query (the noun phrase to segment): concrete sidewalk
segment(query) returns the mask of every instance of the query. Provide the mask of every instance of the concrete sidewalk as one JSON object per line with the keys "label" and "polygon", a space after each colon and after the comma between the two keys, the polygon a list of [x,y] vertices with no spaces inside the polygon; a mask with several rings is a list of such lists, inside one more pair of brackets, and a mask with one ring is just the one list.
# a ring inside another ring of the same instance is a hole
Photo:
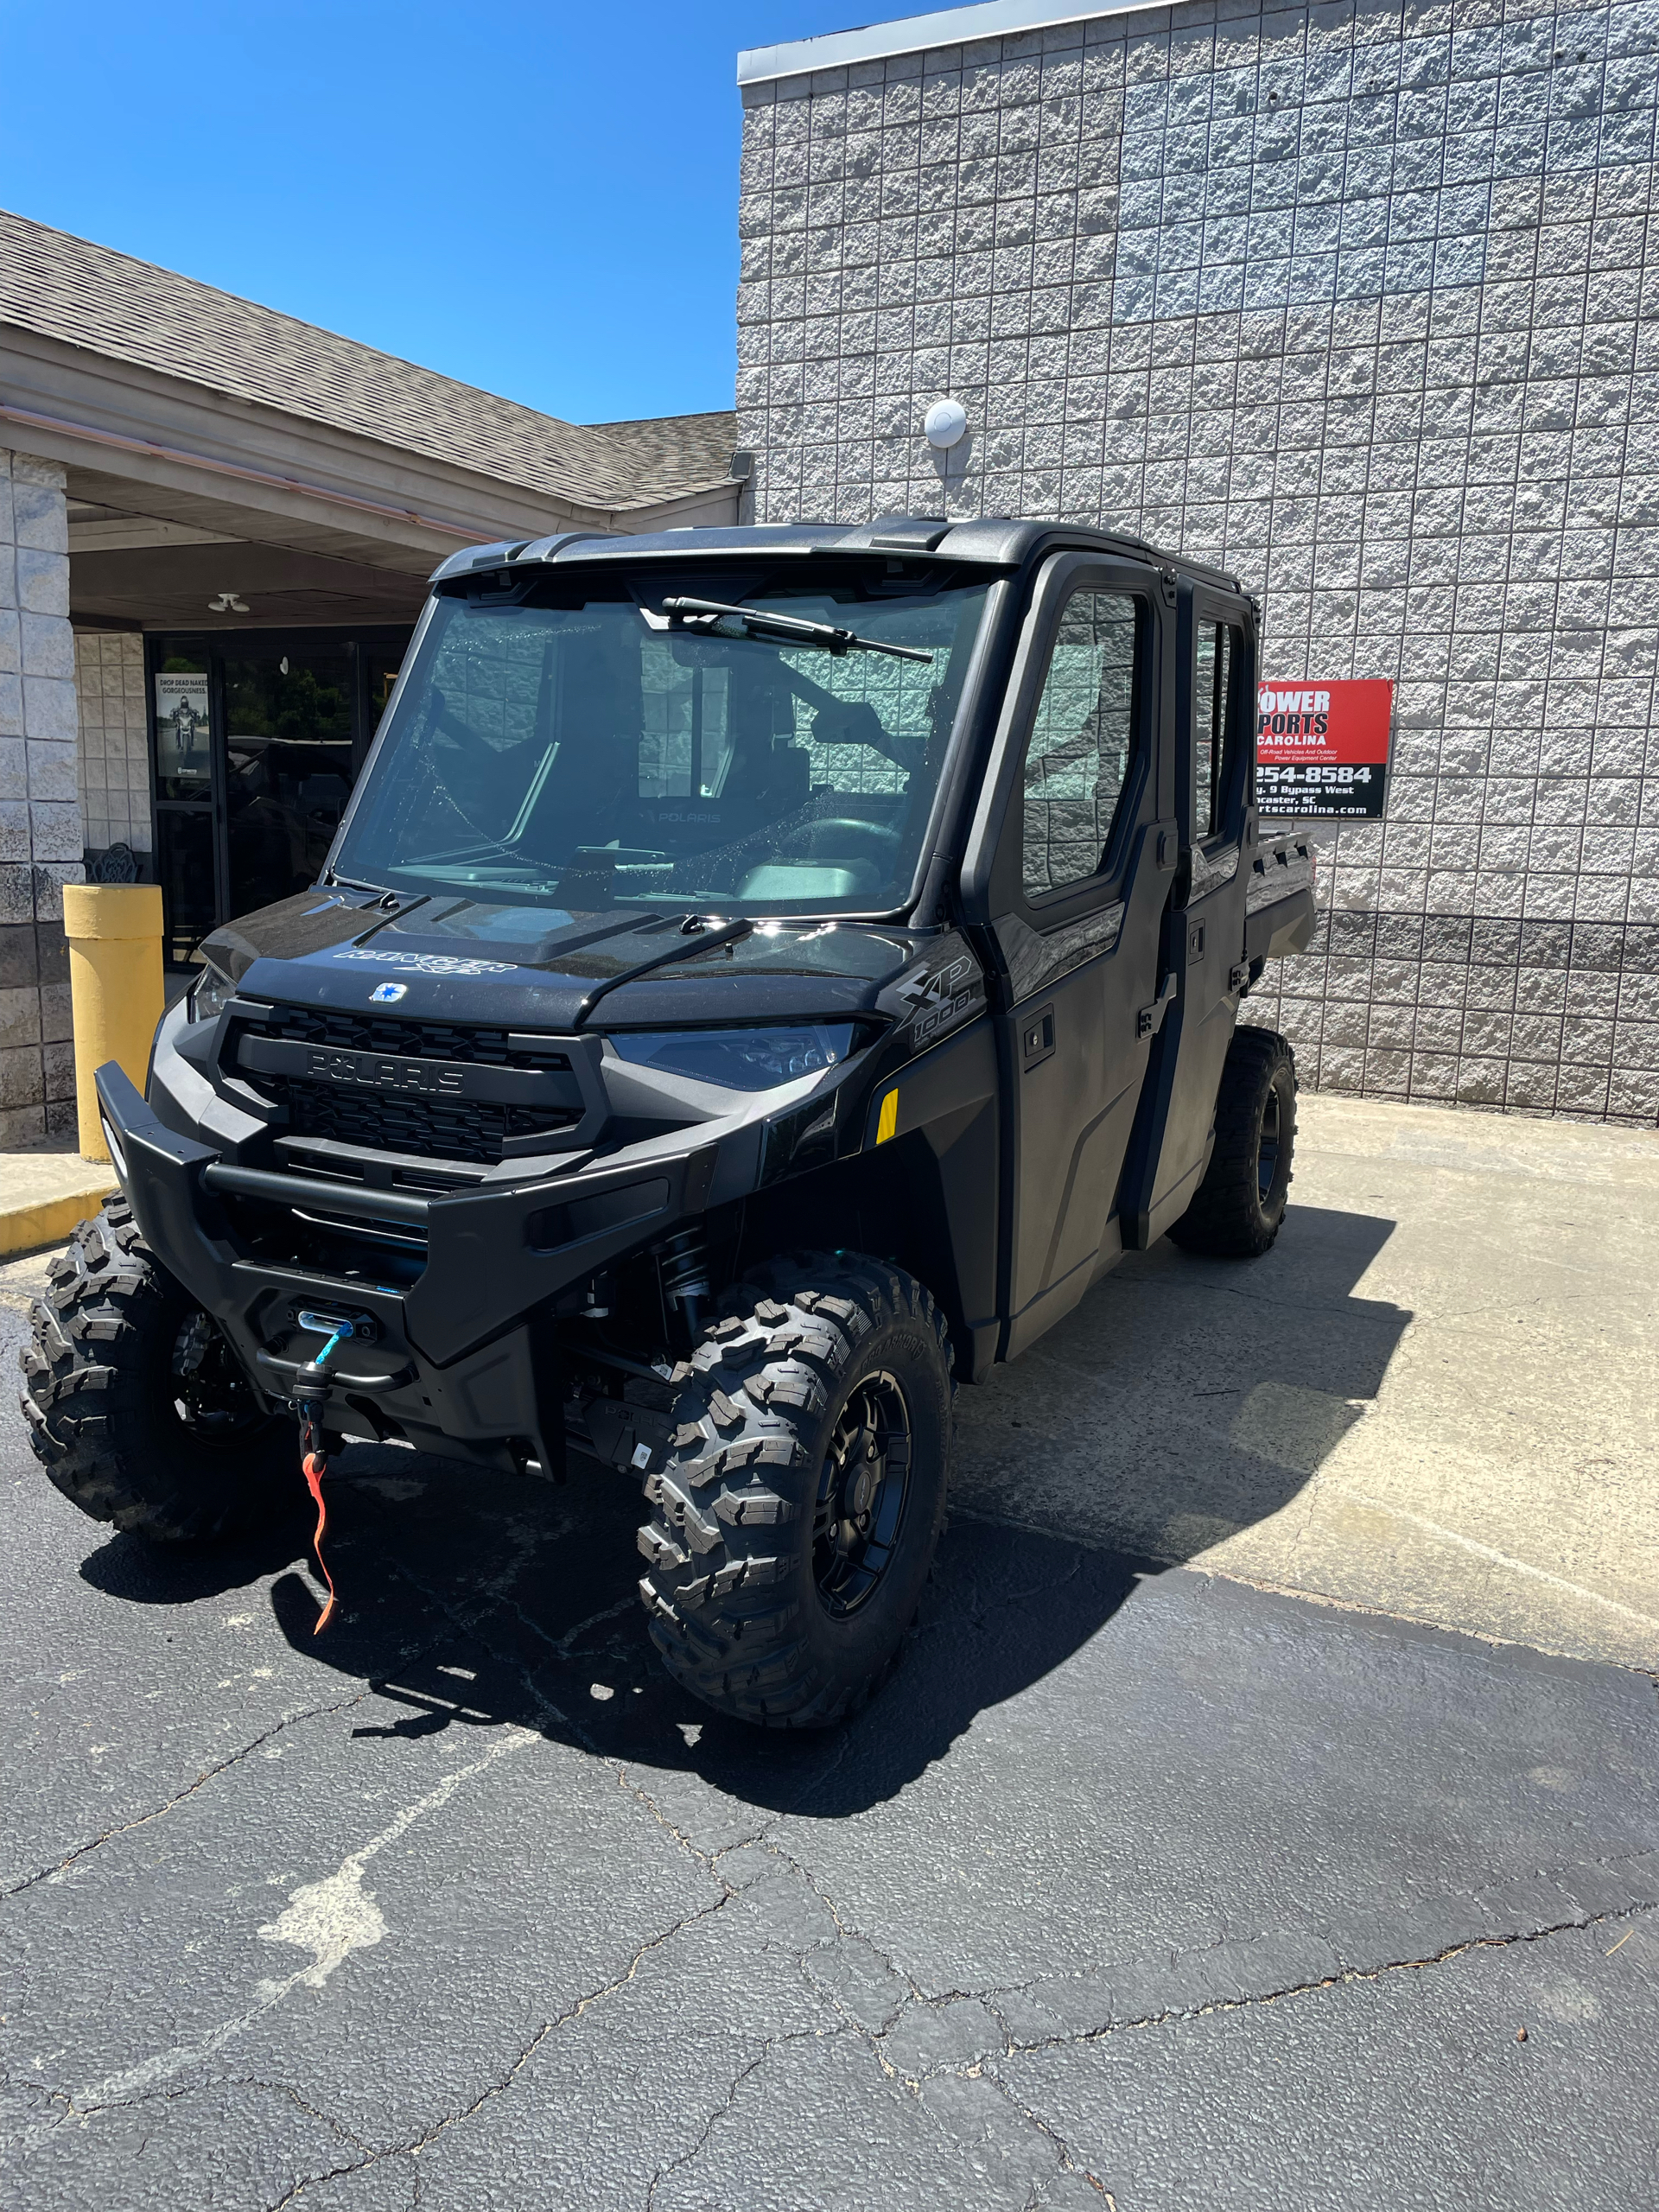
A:
{"label": "concrete sidewalk", "polygon": [[1652,1381],[1659,1338],[1659,1137],[1643,1132],[1303,1095],[1292,1208],[1274,1253],[1255,1263],[1197,1261],[1166,1243],[1129,1259],[1026,1357],[960,1397],[958,1506],[1066,1537],[1576,1656],[1659,1668],[1659,1432]]}
{"label": "concrete sidewalk", "polygon": [[96,1213],[106,1195],[117,1187],[117,1179],[110,1163],[89,1163],[81,1158],[73,1135],[43,1138],[26,1146],[0,1150],[0,1260],[66,1242],[78,1224]]}

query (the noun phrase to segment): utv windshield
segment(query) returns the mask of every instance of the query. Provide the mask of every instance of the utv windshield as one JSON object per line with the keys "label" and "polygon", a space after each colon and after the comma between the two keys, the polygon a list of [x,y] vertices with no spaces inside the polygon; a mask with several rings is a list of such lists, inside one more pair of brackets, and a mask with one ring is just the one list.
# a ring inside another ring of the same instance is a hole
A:
{"label": "utv windshield", "polygon": [[[339,877],[369,886],[593,912],[621,906],[753,914],[890,911],[907,898],[988,584],[982,576],[924,583],[875,569],[640,572],[622,579],[545,578],[511,603],[497,594],[439,600],[334,861]],[[768,631],[767,618],[789,617],[796,629]]]}

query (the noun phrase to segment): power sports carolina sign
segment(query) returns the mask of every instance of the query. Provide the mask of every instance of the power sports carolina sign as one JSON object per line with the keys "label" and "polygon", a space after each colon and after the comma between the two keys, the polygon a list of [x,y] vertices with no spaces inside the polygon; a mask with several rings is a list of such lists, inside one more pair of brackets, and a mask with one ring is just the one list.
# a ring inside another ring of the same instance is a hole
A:
{"label": "power sports carolina sign", "polygon": [[1383,679],[1339,680],[1318,683],[1309,679],[1294,686],[1265,682],[1259,688],[1256,752],[1258,804],[1263,815],[1286,817],[1376,819],[1383,816],[1392,719],[1393,683]]}

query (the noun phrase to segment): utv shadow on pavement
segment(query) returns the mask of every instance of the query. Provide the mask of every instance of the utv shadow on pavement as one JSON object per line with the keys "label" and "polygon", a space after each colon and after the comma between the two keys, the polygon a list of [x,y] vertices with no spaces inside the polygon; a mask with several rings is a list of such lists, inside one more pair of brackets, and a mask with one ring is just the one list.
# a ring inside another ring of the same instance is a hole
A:
{"label": "utv shadow on pavement", "polygon": [[1395,1225],[1385,1217],[1329,1208],[1293,1205],[1275,1247],[1251,1262],[1192,1257],[1166,1240],[1124,1259],[1116,1270],[1029,1352],[959,1398],[954,1504],[1137,1555],[1177,1563],[1277,1512],[1294,1497],[1374,1401],[1412,1315],[1392,1303],[1355,1295]]}
{"label": "utv shadow on pavement", "polygon": [[83,1561],[79,1572],[82,1580],[109,1596],[146,1605],[188,1605],[219,1595],[245,1590],[249,1585],[286,1567],[308,1542],[315,1515],[302,1496],[282,1524],[244,1541],[226,1544],[162,1546],[118,1530]]}
{"label": "utv shadow on pavement", "polygon": [[858,1718],[830,1734],[763,1733],[713,1715],[667,1679],[652,1647],[637,1597],[639,1494],[632,1480],[576,1457],[563,1488],[490,1476],[395,1448],[351,1447],[331,1476],[328,1559],[340,1592],[341,1618],[319,1639],[316,1578],[300,1570],[308,1524],[268,1546],[211,1554],[169,1553],[117,1535],[81,1571],[95,1586],[139,1604],[181,1604],[276,1573],[270,1603],[292,1648],[406,1708],[404,1719],[355,1732],[365,1759],[386,1741],[518,1724],[626,1764],[636,1780],[677,1772],[748,1803],[831,1818],[887,1800],[944,1755],[983,1709],[1011,1699],[1069,1659],[1126,1602],[1141,1580],[1292,1499],[1379,1384],[1409,1315],[1351,1294],[1393,1224],[1363,1214],[1294,1209],[1275,1251],[1249,1266],[1193,1260],[1166,1243],[1128,1260],[1027,1357],[960,1398],[959,1478],[931,1590],[895,1678]]}

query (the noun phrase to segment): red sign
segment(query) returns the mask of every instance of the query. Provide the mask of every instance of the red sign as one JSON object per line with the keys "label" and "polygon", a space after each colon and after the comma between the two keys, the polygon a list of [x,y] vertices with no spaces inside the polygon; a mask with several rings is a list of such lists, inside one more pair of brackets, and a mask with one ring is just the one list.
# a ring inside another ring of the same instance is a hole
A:
{"label": "red sign", "polygon": [[1264,681],[1258,689],[1257,803],[1263,815],[1291,817],[1380,818],[1383,813],[1392,719],[1394,683],[1387,679],[1328,680],[1304,679],[1294,684]]}

